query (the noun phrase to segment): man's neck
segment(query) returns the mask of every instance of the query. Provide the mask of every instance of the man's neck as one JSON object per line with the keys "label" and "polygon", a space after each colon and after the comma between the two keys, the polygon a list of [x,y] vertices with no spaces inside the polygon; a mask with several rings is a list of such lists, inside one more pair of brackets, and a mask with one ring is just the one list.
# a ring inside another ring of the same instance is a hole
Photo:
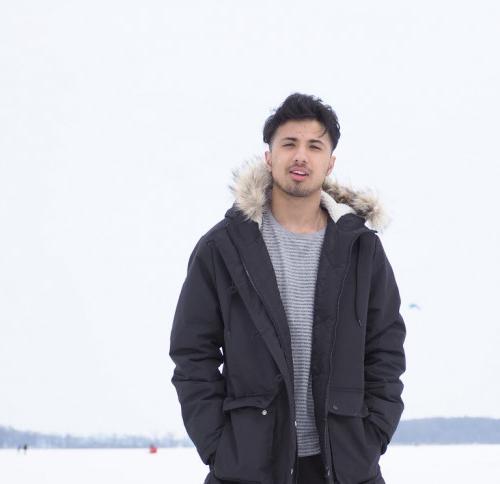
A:
{"label": "man's neck", "polygon": [[316,232],[326,227],[328,218],[328,212],[320,206],[320,191],[305,197],[294,197],[280,191],[273,187],[270,205],[271,212],[276,220],[289,231],[297,233],[309,233]]}

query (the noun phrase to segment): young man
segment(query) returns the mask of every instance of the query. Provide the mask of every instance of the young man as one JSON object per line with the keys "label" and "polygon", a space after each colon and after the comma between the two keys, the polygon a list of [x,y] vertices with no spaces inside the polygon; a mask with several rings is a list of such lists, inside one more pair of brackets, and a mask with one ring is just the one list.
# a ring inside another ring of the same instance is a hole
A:
{"label": "young man", "polygon": [[400,377],[405,370],[404,342],[406,330],[400,311],[400,297],[394,274],[377,233],[387,225],[388,219],[374,195],[342,186],[327,177],[332,171],[340,132],[336,113],[318,98],[297,93],[290,95],[265,123],[263,137],[269,147],[264,160],[258,159],[233,173],[235,202],[221,221],[200,238],[189,259],[187,275],[179,297],[172,328],[170,354],[176,366],[172,380],[178,394],[185,426],[203,462],[211,467],[205,483],[316,484],[384,484],[379,463],[399,423],[404,407],[401,397],[403,386]]}

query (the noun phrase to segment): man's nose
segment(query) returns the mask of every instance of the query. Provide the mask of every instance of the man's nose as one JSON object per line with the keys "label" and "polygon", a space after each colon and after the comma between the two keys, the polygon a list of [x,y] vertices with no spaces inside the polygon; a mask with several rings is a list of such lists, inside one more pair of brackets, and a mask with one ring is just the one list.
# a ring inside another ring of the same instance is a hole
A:
{"label": "man's nose", "polygon": [[307,152],[304,146],[300,145],[298,145],[295,152],[294,161],[297,163],[306,163],[307,161]]}

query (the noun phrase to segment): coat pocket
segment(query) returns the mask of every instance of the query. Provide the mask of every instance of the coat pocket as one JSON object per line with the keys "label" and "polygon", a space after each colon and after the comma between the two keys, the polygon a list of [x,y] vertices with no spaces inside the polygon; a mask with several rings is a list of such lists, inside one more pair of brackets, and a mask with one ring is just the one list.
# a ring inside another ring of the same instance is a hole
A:
{"label": "coat pocket", "polygon": [[343,484],[352,484],[362,482],[371,483],[380,478],[380,471],[379,462],[381,453],[382,443],[369,418],[370,412],[364,400],[364,390],[354,388],[337,388],[333,387],[330,394],[328,424],[333,465],[338,481]]}
{"label": "coat pocket", "polygon": [[265,484],[272,484],[272,459],[273,437],[276,421],[276,407],[274,401],[278,391],[273,393],[260,395],[252,395],[236,398],[225,398],[223,405],[226,421],[216,449],[213,471],[215,477],[224,480],[248,483]]}

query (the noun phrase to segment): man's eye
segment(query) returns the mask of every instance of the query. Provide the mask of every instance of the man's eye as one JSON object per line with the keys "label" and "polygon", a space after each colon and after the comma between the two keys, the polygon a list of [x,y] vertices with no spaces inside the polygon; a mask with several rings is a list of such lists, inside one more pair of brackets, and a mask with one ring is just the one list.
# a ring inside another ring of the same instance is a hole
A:
{"label": "man's eye", "polygon": [[320,147],[316,145],[313,145],[312,148],[318,150],[320,149]]}
{"label": "man's eye", "polygon": [[284,146],[293,146],[293,144],[291,143],[287,143],[287,144],[282,145]]}

